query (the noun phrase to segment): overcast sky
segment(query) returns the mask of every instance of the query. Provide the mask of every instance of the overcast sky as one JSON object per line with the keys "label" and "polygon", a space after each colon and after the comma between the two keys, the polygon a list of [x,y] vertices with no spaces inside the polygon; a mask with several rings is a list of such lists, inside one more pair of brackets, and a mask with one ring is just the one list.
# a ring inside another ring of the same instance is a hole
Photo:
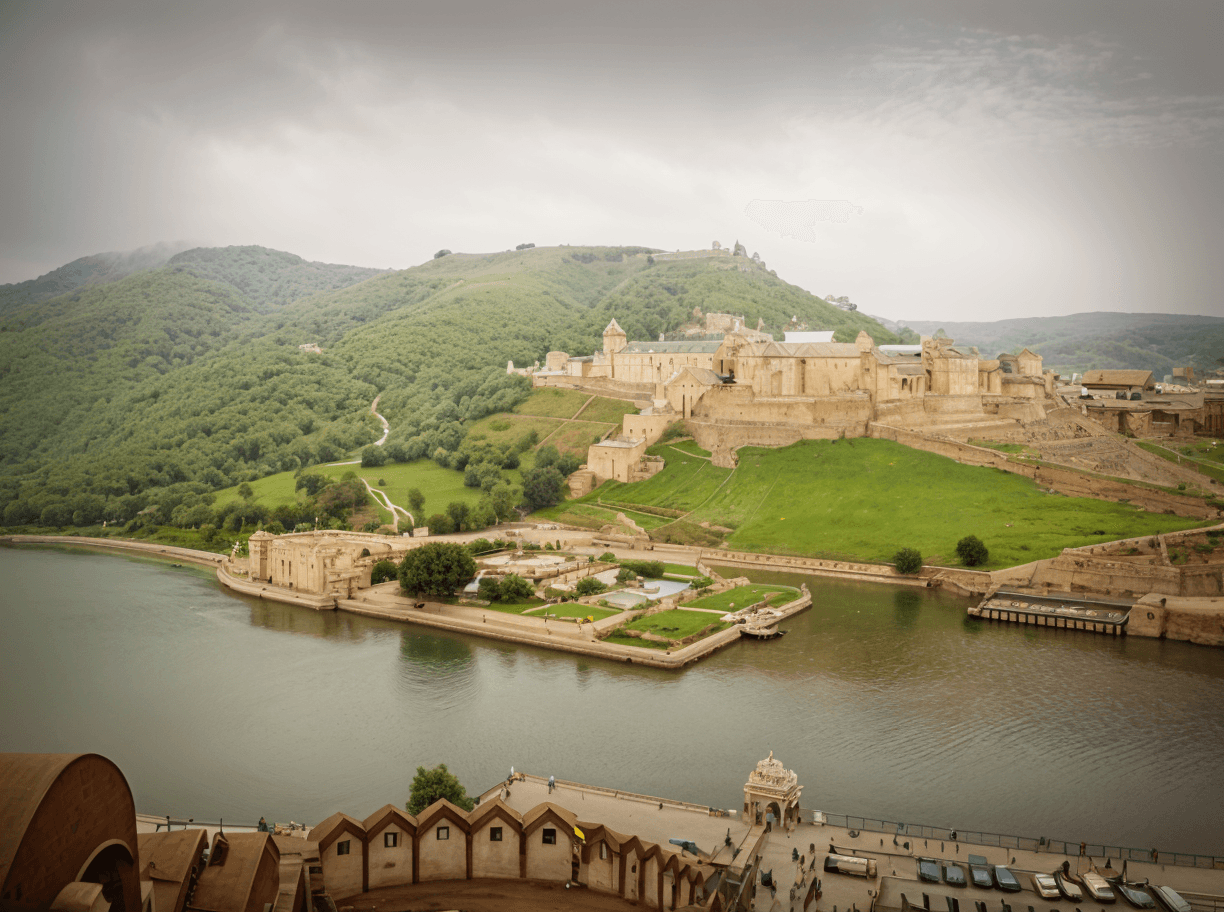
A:
{"label": "overcast sky", "polygon": [[0,0],[0,283],[27,280],[82,255],[180,239],[211,245],[258,244],[329,262],[400,268],[426,261],[439,248],[473,252],[503,250],[518,244],[626,244],[688,249],[740,240],[787,280],[820,294],[847,294],[867,312],[893,318],[967,320],[1107,310],[1224,314],[1224,11],[1219,3],[912,2],[896,3],[376,3],[10,3]]}

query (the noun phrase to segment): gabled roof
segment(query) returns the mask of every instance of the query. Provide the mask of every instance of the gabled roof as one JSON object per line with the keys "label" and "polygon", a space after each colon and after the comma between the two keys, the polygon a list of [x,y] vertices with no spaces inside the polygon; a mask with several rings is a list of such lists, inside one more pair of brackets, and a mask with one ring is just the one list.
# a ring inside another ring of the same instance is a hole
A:
{"label": "gabled roof", "polygon": [[387,804],[366,818],[362,825],[368,839],[372,839],[384,829],[394,823],[406,831],[415,833],[417,829],[417,821],[415,817],[407,814],[404,810],[393,804]]}
{"label": "gabled roof", "polygon": [[563,828],[568,827],[571,834],[573,828],[577,821],[576,815],[564,808],[549,802],[545,802],[535,806],[522,817],[525,834],[533,831],[547,822],[555,822]]}
{"label": "gabled roof", "polygon": [[688,374],[698,381],[708,386],[719,385],[722,383],[722,377],[716,372],[708,368],[702,368],[686,365],[669,379],[669,383],[679,379],[683,374]]}
{"label": "gabled roof", "polygon": [[418,829],[423,830],[433,825],[437,820],[445,818],[457,824],[466,832],[470,829],[468,814],[459,807],[445,799],[438,799],[417,816]]}
{"label": "gabled roof", "polygon": [[[244,833],[215,834],[209,863],[199,877],[190,908],[207,912],[240,912],[247,907],[261,861],[268,853],[279,867],[279,851],[268,833]],[[217,847],[222,841],[228,844],[222,865],[211,863],[217,855]]]}
{"label": "gabled roof", "polygon": [[482,825],[490,818],[500,818],[520,829],[522,825],[522,816],[498,797],[478,805],[468,816],[472,831]]}
{"label": "gabled roof", "polygon": [[625,333],[614,318],[613,318],[603,332],[604,335],[613,334],[619,334],[624,335]]}
{"label": "gabled roof", "polygon": [[1026,347],[1020,352],[1018,357],[1026,356],[1033,358],[1041,359],[1041,356],[1033,352]]}
{"label": "gabled roof", "polygon": [[363,841],[366,839],[366,832],[362,823],[354,818],[338,811],[311,829],[309,836],[310,840],[317,843],[321,852],[325,850],[343,834],[347,832]]}
{"label": "gabled roof", "polygon": [[138,834],[139,859],[142,866],[141,878],[179,883],[185,880],[207,845],[207,832],[203,829],[192,829],[167,832],[144,833]]}
{"label": "gabled roof", "polygon": [[1135,386],[1148,386],[1152,381],[1152,371],[1134,370],[1102,370],[1098,369],[1085,372],[1082,382],[1083,386],[1100,385]]}

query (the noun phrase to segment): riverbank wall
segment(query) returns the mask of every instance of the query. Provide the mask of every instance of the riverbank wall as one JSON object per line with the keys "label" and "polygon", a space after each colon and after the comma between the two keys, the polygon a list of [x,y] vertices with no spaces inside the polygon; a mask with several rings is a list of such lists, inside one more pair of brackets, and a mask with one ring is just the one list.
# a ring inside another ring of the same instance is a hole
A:
{"label": "riverbank wall", "polygon": [[93,537],[16,534],[0,537],[0,542],[14,544],[40,544],[98,548],[111,551],[123,552],[176,561],[189,562],[200,566],[217,567],[224,565],[228,559],[225,555],[193,549],[156,543]]}

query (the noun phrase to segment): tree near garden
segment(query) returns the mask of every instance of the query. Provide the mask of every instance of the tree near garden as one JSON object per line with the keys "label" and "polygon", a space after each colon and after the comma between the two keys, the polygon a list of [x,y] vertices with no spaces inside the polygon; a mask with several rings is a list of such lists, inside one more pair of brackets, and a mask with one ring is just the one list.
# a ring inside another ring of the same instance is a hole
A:
{"label": "tree near garden", "polygon": [[408,493],[409,506],[413,516],[419,519],[422,513],[425,502],[425,498],[422,492],[417,488],[411,488]]}
{"label": "tree near garden", "polygon": [[529,512],[560,503],[563,497],[562,490],[565,483],[562,474],[552,465],[542,468],[535,468],[523,474],[523,503]]}
{"label": "tree near garden", "polygon": [[895,553],[893,561],[896,569],[899,573],[906,574],[913,574],[919,572],[922,567],[922,556],[920,552],[913,548],[902,548]]}
{"label": "tree near garden", "polygon": [[475,562],[464,546],[456,543],[428,543],[418,548],[408,551],[399,567],[400,589],[406,594],[425,594],[443,597],[451,595],[475,576],[477,568]]}
{"label": "tree near garden", "polygon": [[578,581],[575,586],[575,591],[578,596],[581,597],[597,594],[604,591],[608,588],[602,581],[592,576],[588,576]]}
{"label": "tree near garden", "polygon": [[516,574],[510,573],[500,582],[501,596],[508,601],[522,601],[533,597],[536,593],[530,582]]}
{"label": "tree near garden", "polygon": [[970,535],[961,539],[956,546],[956,552],[965,566],[976,566],[986,563],[989,558],[989,551],[983,542],[976,535]]}
{"label": "tree near garden", "polygon": [[444,799],[466,811],[471,811],[475,805],[475,801],[467,795],[465,788],[453,774],[449,772],[445,764],[440,764],[431,770],[419,765],[410,788],[410,798],[406,805],[407,812],[412,815],[418,815],[439,799]]}

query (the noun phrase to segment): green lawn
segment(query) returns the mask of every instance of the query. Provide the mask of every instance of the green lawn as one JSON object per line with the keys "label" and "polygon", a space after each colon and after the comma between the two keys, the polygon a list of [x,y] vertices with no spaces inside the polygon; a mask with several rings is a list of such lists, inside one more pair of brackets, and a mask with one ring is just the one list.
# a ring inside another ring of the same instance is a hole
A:
{"label": "green lawn", "polygon": [[725,540],[729,547],[743,550],[889,563],[899,547],[916,547],[928,563],[959,566],[954,546],[964,535],[975,534],[989,547],[990,559],[983,569],[1003,568],[1057,555],[1065,548],[1197,527],[1207,522],[1143,511],[1128,504],[1045,493],[1032,480],[996,469],[962,465],[950,459],[882,440],[855,439],[835,441],[803,441],[781,449],[742,448],[737,469],[722,469],[664,444],[650,448],[668,461],[664,471],[645,481],[629,484],[606,482],[591,494],[539,514],[562,519],[579,504],[603,500],[689,510],[688,525],[709,521],[735,530]]}
{"label": "green lawn", "polygon": [[501,601],[489,603],[488,608],[504,613],[517,614],[521,615],[534,609],[538,608],[544,604],[543,600],[536,598],[513,602]]}
{"label": "green lawn", "polygon": [[515,443],[533,429],[541,440],[558,429],[562,423],[558,419],[515,414],[499,413],[481,419],[473,424],[468,430],[465,438],[479,442],[484,441],[501,446]]}
{"label": "green lawn", "polygon": [[[363,468],[359,465],[313,466],[306,471],[338,479],[350,471],[367,480],[371,486],[386,492],[394,504],[410,509],[407,495],[411,488],[419,488],[425,496],[424,517],[418,517],[418,521],[433,514],[444,512],[448,503],[456,501],[475,505],[481,497],[480,490],[463,486],[463,473],[452,469],[442,468],[431,460],[422,459],[408,464],[390,464],[375,468]],[[302,498],[294,488],[296,481],[293,472],[282,472],[249,483],[254,491],[253,501],[271,509],[283,503],[295,503]],[[236,486],[219,491],[214,509],[239,498]],[[507,472],[516,483],[520,480],[519,472]],[[389,519],[389,514],[382,510],[380,514]],[[377,485],[380,479],[387,483],[382,486]]]}
{"label": "green lawn", "polygon": [[570,602],[564,602],[552,605],[531,616],[539,616],[545,614],[554,615],[560,618],[582,618],[593,617],[596,621],[622,613],[618,610]]}
{"label": "green lawn", "polygon": [[[530,415],[565,419],[570,418],[590,399],[592,395],[574,390],[543,388],[533,391],[525,401],[514,407],[513,412],[522,415]],[[592,401],[592,407],[596,404]]]}
{"label": "green lawn", "polygon": [[662,650],[666,650],[671,648],[669,644],[616,634],[615,633],[605,637],[602,641],[609,644]]}
{"label": "green lawn", "polygon": [[580,420],[612,424],[620,428],[624,414],[633,414],[638,411],[630,401],[597,397],[581,411]]}
{"label": "green lawn", "polygon": [[671,563],[664,563],[664,573],[671,574],[689,578],[698,578],[700,574],[695,566]]}
{"label": "green lawn", "polygon": [[723,629],[730,624],[718,620],[716,616],[708,613],[677,608],[640,618],[625,625],[625,629],[647,632],[678,640],[696,633],[712,624],[716,625],[715,631]]}
{"label": "green lawn", "polygon": [[755,584],[736,588],[687,603],[686,607],[716,610],[724,612],[738,611],[767,598],[770,605],[775,607],[793,600],[798,594],[797,590],[787,587]]}
{"label": "green lawn", "polygon": [[547,443],[556,446],[560,452],[571,452],[577,455],[585,462],[589,446],[610,432],[619,432],[619,425],[595,423],[581,419],[563,423],[553,436],[548,438]]}

